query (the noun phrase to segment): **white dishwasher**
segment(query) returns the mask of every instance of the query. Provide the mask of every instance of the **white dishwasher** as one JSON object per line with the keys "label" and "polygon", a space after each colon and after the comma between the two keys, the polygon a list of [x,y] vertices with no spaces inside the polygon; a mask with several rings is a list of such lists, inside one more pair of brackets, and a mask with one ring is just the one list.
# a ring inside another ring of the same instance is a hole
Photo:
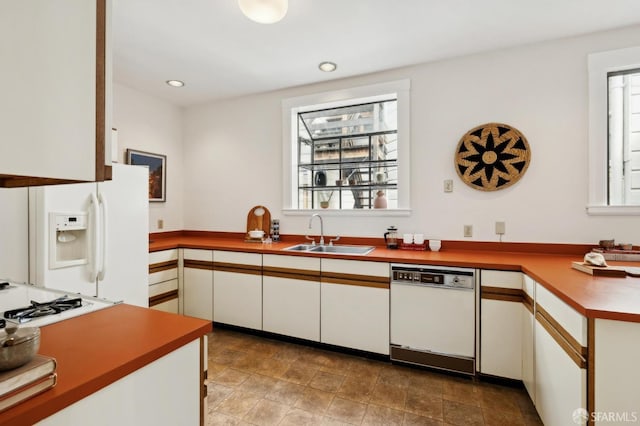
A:
{"label": "white dishwasher", "polygon": [[476,273],[474,269],[467,268],[432,266],[405,264],[391,264],[390,314],[390,350],[391,360],[446,370],[475,376]]}

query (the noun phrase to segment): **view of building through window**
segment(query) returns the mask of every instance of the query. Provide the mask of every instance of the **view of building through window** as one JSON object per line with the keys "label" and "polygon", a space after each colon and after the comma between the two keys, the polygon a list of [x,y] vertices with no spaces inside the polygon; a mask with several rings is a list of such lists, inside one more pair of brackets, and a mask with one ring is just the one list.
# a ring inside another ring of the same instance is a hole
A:
{"label": "view of building through window", "polygon": [[387,100],[298,113],[298,147],[297,177],[298,181],[298,209],[326,208],[331,209],[347,209],[398,208],[398,174],[397,99]]}
{"label": "view of building through window", "polygon": [[608,144],[608,205],[640,205],[640,69],[608,73],[608,133],[609,137]]}

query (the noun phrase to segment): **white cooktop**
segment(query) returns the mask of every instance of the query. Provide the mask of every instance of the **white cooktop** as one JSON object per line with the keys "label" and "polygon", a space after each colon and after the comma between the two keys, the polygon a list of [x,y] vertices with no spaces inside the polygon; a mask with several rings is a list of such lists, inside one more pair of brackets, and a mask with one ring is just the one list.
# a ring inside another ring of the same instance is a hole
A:
{"label": "white cooktop", "polygon": [[[70,298],[82,297],[82,306],[55,314],[37,318],[19,324],[24,327],[35,326],[42,326],[74,317],[81,315],[100,309],[106,308],[114,305],[115,303],[95,298],[81,295],[52,289],[46,289],[27,284],[11,283],[9,287],[0,290],[0,318],[4,318],[4,311],[26,307],[31,305],[31,301],[42,303],[48,302],[66,295]],[[8,326],[12,321],[7,318],[6,322]],[[0,282],[6,282],[6,280],[0,280]]]}

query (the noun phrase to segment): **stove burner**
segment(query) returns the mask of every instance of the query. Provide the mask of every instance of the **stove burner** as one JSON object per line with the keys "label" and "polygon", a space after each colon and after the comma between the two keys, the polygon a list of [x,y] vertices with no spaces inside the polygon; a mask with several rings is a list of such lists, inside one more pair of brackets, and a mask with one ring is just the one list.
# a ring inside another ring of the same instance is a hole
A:
{"label": "stove burner", "polygon": [[39,302],[31,301],[31,306],[10,310],[4,312],[4,318],[20,323],[26,322],[39,317],[55,314],[82,306],[82,298],[77,298],[69,299],[67,295],[48,302]]}

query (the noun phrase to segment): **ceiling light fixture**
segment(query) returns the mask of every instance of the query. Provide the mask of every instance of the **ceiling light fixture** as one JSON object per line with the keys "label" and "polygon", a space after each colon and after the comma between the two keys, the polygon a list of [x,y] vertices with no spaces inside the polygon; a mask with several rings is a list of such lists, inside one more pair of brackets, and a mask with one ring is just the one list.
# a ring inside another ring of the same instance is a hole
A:
{"label": "ceiling light fixture", "polygon": [[250,19],[258,23],[269,24],[278,22],[286,15],[288,8],[288,0],[238,0],[238,4],[243,13]]}
{"label": "ceiling light fixture", "polygon": [[332,72],[336,70],[337,69],[337,65],[335,63],[327,61],[326,61],[319,63],[319,69],[324,72]]}
{"label": "ceiling light fixture", "polygon": [[173,87],[182,87],[186,84],[182,81],[178,80],[168,80],[167,79],[166,84]]}

